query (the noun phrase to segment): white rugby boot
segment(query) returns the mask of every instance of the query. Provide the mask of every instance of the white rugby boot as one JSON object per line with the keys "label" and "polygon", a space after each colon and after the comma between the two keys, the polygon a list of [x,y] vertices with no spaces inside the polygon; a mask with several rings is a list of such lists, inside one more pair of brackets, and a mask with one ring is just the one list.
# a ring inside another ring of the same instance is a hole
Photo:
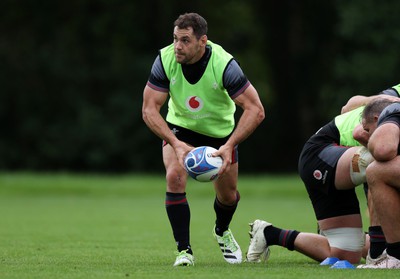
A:
{"label": "white rugby boot", "polygon": [[213,234],[218,243],[222,253],[225,260],[226,261],[231,264],[238,264],[242,262],[242,253],[240,247],[236,241],[230,229],[226,230],[223,234],[223,236],[220,236],[215,233],[215,225],[213,229]]}
{"label": "white rugby boot", "polygon": [[357,268],[366,269],[400,269],[400,260],[396,258],[385,253],[387,255],[384,255],[377,260],[375,258],[375,261],[368,264],[361,265],[357,266]]}
{"label": "white rugby boot", "polygon": [[266,262],[268,259],[270,254],[270,250],[267,244],[264,234],[264,229],[269,226],[272,226],[272,224],[265,221],[259,220],[258,219],[253,222],[249,223],[250,227],[249,236],[250,234],[250,242],[246,256],[246,261],[255,263]]}
{"label": "white rugby boot", "polygon": [[377,264],[375,263],[379,262],[387,257],[386,249],[385,251],[384,249],[383,253],[376,258],[375,259],[371,258],[369,251],[368,254],[366,258],[366,264],[368,265],[373,264]]}

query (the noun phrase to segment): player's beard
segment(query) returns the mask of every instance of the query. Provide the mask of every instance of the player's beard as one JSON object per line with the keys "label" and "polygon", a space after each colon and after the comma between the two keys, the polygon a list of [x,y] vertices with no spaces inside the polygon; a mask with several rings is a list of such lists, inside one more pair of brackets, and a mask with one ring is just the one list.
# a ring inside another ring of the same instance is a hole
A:
{"label": "player's beard", "polygon": [[175,51],[175,58],[177,62],[177,63],[182,64],[192,64],[197,61],[192,62],[196,57],[196,53],[198,52],[190,52],[192,53],[184,52],[179,52]]}
{"label": "player's beard", "polygon": [[187,64],[187,63],[189,60],[185,54],[181,53],[175,53],[175,56],[177,63],[182,64]]}

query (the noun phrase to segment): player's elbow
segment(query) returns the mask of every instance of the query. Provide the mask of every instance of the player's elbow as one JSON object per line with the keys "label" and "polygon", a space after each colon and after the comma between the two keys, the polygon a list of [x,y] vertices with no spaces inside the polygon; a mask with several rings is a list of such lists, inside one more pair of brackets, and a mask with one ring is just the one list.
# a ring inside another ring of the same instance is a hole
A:
{"label": "player's elbow", "polygon": [[352,110],[353,109],[358,107],[362,105],[364,105],[366,97],[361,95],[357,95],[352,97],[351,97],[347,102],[341,109],[341,114],[345,113]]}
{"label": "player's elbow", "polygon": [[144,109],[142,109],[142,118],[144,122],[146,122],[147,116],[146,110]]}
{"label": "player's elbow", "polygon": [[265,119],[265,111],[263,107],[261,106],[258,110],[256,120],[257,118],[257,122],[260,123]]}
{"label": "player's elbow", "polygon": [[375,159],[375,160],[380,161],[389,161],[393,159],[397,156],[397,147],[393,146],[395,145],[385,144],[380,144],[382,145],[374,146],[371,149],[371,153]]}

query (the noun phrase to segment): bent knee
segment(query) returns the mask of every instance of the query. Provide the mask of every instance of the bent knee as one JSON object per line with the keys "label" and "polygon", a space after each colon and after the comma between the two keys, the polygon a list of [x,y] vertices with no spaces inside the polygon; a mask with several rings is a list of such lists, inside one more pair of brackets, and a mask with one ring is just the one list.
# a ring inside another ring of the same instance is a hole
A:
{"label": "bent knee", "polygon": [[365,235],[362,228],[356,228],[345,227],[341,228],[337,228],[325,230],[321,230],[321,234],[328,238],[329,243],[331,248],[336,248],[347,251],[356,252],[362,251],[365,244]]}
{"label": "bent knee", "polygon": [[373,188],[375,186],[375,182],[377,179],[384,178],[382,175],[382,168],[381,168],[379,163],[375,162],[373,162],[367,167],[366,172],[367,182],[369,186],[369,188]]}
{"label": "bent knee", "polygon": [[358,263],[361,259],[362,253],[365,243],[365,235],[362,228],[352,228],[346,227],[342,228],[337,228],[325,230],[319,232],[327,238],[331,249],[331,254],[336,257],[343,260],[347,260],[352,263]]}
{"label": "bent knee", "polygon": [[170,168],[166,173],[166,178],[168,190],[174,192],[178,192],[185,189],[186,185],[187,177],[186,171],[180,168]]}

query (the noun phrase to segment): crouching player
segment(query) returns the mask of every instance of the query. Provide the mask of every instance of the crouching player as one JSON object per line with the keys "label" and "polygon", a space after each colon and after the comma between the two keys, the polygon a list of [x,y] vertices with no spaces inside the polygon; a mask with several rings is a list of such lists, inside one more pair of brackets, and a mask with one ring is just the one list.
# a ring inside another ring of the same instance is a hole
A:
{"label": "crouching player", "polygon": [[[337,116],[330,122],[318,130],[305,144],[299,158],[299,173],[304,183],[313,206],[319,229],[318,233],[308,233],[278,228],[263,220],[256,220],[250,224],[250,243],[246,257],[247,262],[260,262],[267,259],[270,251],[269,246],[278,245],[288,249],[297,251],[320,262],[329,257],[348,261],[353,264],[359,263],[362,256],[366,257],[369,248],[369,244],[364,233],[358,198],[355,191],[355,187],[366,182],[366,168],[374,160],[366,146],[369,139],[369,133],[362,128],[361,121],[361,115],[365,106],[360,106],[354,109]],[[363,105],[375,99],[380,98],[384,100],[376,109],[382,111],[383,108],[398,98],[393,96],[374,95],[363,99]],[[383,253],[384,245],[378,253]],[[372,224],[377,220],[371,220]],[[371,124],[376,126],[376,122]]]}

